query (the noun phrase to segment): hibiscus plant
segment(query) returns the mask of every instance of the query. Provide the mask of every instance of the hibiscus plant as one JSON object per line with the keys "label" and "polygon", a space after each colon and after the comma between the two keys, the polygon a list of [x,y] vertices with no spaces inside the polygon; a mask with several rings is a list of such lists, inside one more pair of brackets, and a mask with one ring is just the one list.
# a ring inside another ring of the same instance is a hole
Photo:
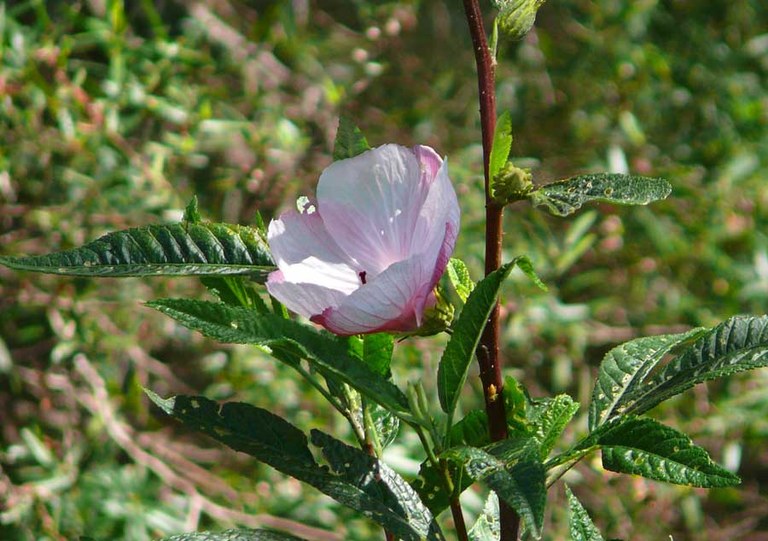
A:
{"label": "hibiscus plant", "polygon": [[[315,488],[381,526],[386,539],[511,540],[542,537],[547,490],[579,461],[599,451],[604,469],[699,488],[738,485],[739,477],[717,464],[685,434],[643,415],[655,406],[701,382],[768,364],[768,318],[741,316],[712,327],[632,340],[609,351],[599,368],[587,410],[588,430],[573,441],[560,441],[580,405],[565,393],[551,398],[530,398],[523,384],[505,375],[499,350],[500,325],[498,295],[504,280],[515,266],[544,289],[526,256],[502,262],[502,212],[511,203],[524,200],[551,214],[566,217],[591,200],[634,206],[665,198],[672,188],[665,180],[617,174],[583,175],[544,185],[534,185],[530,172],[510,162],[511,132],[509,115],[496,116],[494,84],[495,43],[499,35],[518,40],[530,29],[542,0],[494,0],[498,11],[489,45],[477,0],[463,0],[477,61],[486,199],[486,274],[475,284],[462,260],[450,258],[459,232],[460,211],[446,159],[430,147],[386,144],[372,148],[351,120],[341,118],[333,154],[334,162],[320,174],[315,197],[304,197],[266,227],[259,217],[256,227],[203,221],[194,200],[179,224],[153,225],[114,232],[74,250],[39,256],[0,258],[0,263],[15,269],[91,277],[196,275],[217,298],[217,302],[189,299],[160,299],[147,303],[184,326],[224,343],[252,344],[295,370],[350,424],[353,444],[316,429],[307,434],[273,412],[245,403],[219,404],[200,396],[161,397],[147,390],[150,399],[176,420]],[[421,381],[395,382],[391,369],[401,339],[449,333],[436,376],[437,397],[428,396]],[[416,432],[426,457],[416,478],[406,479],[381,460],[383,451],[404,429]],[[603,539],[576,497],[566,488],[573,540]],[[485,410],[464,411],[459,401],[473,360],[479,363]],[[466,524],[459,496],[474,483],[482,483],[490,493],[482,515],[471,525]],[[184,534],[169,539],[298,539],[289,535],[263,530],[230,530],[222,533]]]}

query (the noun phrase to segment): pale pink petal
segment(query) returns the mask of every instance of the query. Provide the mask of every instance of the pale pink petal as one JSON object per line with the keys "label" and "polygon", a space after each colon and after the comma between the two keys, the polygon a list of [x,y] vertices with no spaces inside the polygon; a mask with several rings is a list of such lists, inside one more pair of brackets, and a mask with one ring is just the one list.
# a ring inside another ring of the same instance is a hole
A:
{"label": "pale pink petal", "polygon": [[342,335],[388,331],[406,332],[417,329],[421,324],[425,306],[434,302],[432,290],[434,286],[430,284],[435,262],[421,255],[416,255],[407,260],[393,264],[369,282],[344,299],[337,307],[328,309],[312,319],[334,333]]}
{"label": "pale pink petal", "polygon": [[268,240],[273,257],[282,274],[283,281],[291,283],[316,284],[348,294],[358,288],[362,284],[354,260],[347,256],[328,233],[318,211],[300,213],[292,210],[282,214],[280,218],[271,222],[268,231]]}
{"label": "pale pink petal", "polygon": [[336,306],[341,303],[346,296],[346,293],[311,283],[295,283],[286,281],[282,271],[278,270],[270,273],[266,286],[270,294],[292,311],[308,318],[320,314],[330,306]]}
{"label": "pale pink petal", "polygon": [[[335,162],[324,171],[319,180],[317,196],[319,210],[329,233],[346,253],[353,254],[356,260],[371,277],[381,272],[393,263],[406,259],[412,255],[413,238],[421,207],[427,197],[432,179],[428,177],[414,150],[398,145],[384,145],[350,159]],[[420,150],[426,157],[427,168],[432,169],[436,163],[434,157]]]}
{"label": "pale pink petal", "polygon": [[408,250],[412,253],[424,252],[435,258],[436,264],[433,279],[435,284],[440,277],[454,248],[460,220],[460,211],[456,195],[449,177],[447,169],[447,161],[442,161],[433,180],[430,184],[428,194],[421,208],[414,229],[412,244]]}

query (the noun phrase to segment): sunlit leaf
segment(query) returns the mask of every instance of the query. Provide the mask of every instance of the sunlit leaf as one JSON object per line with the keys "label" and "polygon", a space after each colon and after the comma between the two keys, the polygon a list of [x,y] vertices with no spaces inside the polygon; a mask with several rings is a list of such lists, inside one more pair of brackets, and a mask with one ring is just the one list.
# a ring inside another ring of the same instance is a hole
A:
{"label": "sunlit leaf", "polygon": [[317,463],[309,448],[307,437],[296,427],[269,411],[244,403],[227,403],[220,405],[203,397],[178,396],[164,399],[149,391],[148,396],[164,411],[187,426],[200,431],[234,449],[248,454],[284,473],[310,485],[339,502],[363,514],[401,539],[415,541],[429,540],[439,541],[444,538],[432,515],[405,481],[385,464],[361,451],[348,446],[318,431],[312,431],[312,443],[320,447],[331,468]]}
{"label": "sunlit leaf", "polygon": [[455,325],[450,339],[443,353],[438,370],[438,391],[441,407],[448,415],[452,416],[459,398],[460,391],[466,379],[468,369],[490,313],[496,303],[497,296],[501,285],[514,266],[515,260],[504,265],[480,281],[469,296],[458,320]]}
{"label": "sunlit leaf", "polygon": [[671,191],[671,185],[664,179],[618,174],[603,173],[583,175],[545,185],[531,192],[527,195],[534,205],[543,207],[552,214],[558,216],[566,216],[578,210],[583,204],[593,201],[600,201],[623,205],[645,205],[658,200],[665,199]]}
{"label": "sunlit leaf", "polygon": [[565,428],[579,409],[579,404],[566,394],[562,394],[536,404],[535,409],[539,411],[537,417],[530,422],[533,429],[533,434],[540,447],[540,457],[543,461],[554,448]]}
{"label": "sunlit leaf", "polygon": [[617,472],[639,475],[654,480],[699,487],[718,487],[733,486],[740,483],[740,478],[713,462],[706,451],[693,443],[687,435],[650,418],[629,416],[619,418],[613,421],[614,425],[604,429],[597,441],[601,448],[603,465],[606,469]]}
{"label": "sunlit leaf", "polygon": [[468,532],[468,537],[470,541],[498,541],[500,537],[499,504],[498,498],[495,492],[490,492],[483,509],[483,511],[477,519],[475,523]]}
{"label": "sunlit leaf", "polygon": [[245,226],[217,223],[182,223],[166,225],[152,225],[109,233],[94,241],[74,249],[45,255],[21,257],[0,256],[0,263],[14,269],[56,274],[92,277],[116,277],[177,275],[247,275],[256,280],[263,282],[275,267],[266,241],[257,229]]}
{"label": "sunlit leaf", "polygon": [[671,335],[661,335],[636,339],[613,348],[604,357],[599,369],[589,408],[589,429],[593,430],[606,422],[624,409],[633,392],[637,392],[642,386],[646,377],[664,358],[674,348],[701,335],[705,329],[694,329],[686,333]]}
{"label": "sunlit leaf", "polygon": [[640,386],[636,387],[623,401],[622,414],[641,414],[662,402],[702,382],[748,370],[768,366],[768,316],[736,316],[702,334],[689,346]]}
{"label": "sunlit leaf", "polygon": [[511,121],[511,116],[509,111],[504,111],[499,117],[496,123],[489,164],[490,179],[494,179],[507,161],[513,140]]}

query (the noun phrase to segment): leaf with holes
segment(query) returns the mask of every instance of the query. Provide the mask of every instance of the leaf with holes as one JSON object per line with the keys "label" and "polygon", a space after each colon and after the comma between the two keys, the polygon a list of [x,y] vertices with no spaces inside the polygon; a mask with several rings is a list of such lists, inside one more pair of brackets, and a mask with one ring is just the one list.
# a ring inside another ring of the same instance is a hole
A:
{"label": "leaf with holes", "polygon": [[469,531],[468,534],[469,541],[498,541],[500,537],[499,502],[496,494],[492,491],[488,497],[484,506],[483,511]]}
{"label": "leaf with holes", "polygon": [[598,429],[597,444],[601,447],[603,466],[612,471],[637,475],[658,481],[705,488],[734,486],[740,483],[740,478],[713,462],[706,451],[693,443],[687,435],[652,419],[631,416],[618,418],[610,424]]}
{"label": "leaf with holes", "polygon": [[91,277],[126,277],[172,275],[196,275],[200,276],[223,275],[246,275],[262,283],[275,267],[266,240],[261,232],[251,227],[219,223],[200,222],[196,223],[183,222],[169,225],[152,225],[109,233],[96,240],[74,249],[45,255],[20,257],[0,256],[0,263],[13,269],[56,274]]}
{"label": "leaf with holes", "polygon": [[636,387],[623,401],[625,414],[641,414],[662,402],[702,382],[748,370],[768,366],[768,316],[736,316],[702,334],[692,343],[667,364],[640,386]]}
{"label": "leaf with holes", "polygon": [[528,197],[535,206],[542,206],[550,213],[557,216],[566,216],[578,210],[583,204],[593,201],[600,201],[623,205],[645,205],[655,201],[665,199],[671,191],[671,185],[664,179],[618,174],[603,173],[583,175],[545,185],[529,193]]}
{"label": "leaf with holes", "polygon": [[607,352],[600,365],[589,408],[589,426],[590,432],[623,412],[631,395],[641,389],[645,378],[673,349],[702,335],[707,330],[699,328],[682,334],[662,335],[640,338],[620,345]]}
{"label": "leaf with holes", "polygon": [[542,531],[546,501],[545,471],[542,462],[538,459],[539,453],[537,446],[528,444],[514,453],[516,460],[510,462],[507,457],[500,458],[485,450],[473,447],[456,447],[442,453],[440,457],[463,466],[472,479],[482,481],[497,494],[499,498],[513,508],[523,519],[528,530],[534,538],[539,539]]}
{"label": "leaf with holes", "polygon": [[537,413],[529,422],[532,428],[534,439],[538,442],[540,449],[540,458],[544,461],[552,450],[562,434],[565,428],[579,409],[579,404],[566,394],[562,394],[553,398],[535,403],[532,409]]}
{"label": "leaf with holes", "polygon": [[367,517],[379,523],[398,538],[417,540],[440,540],[444,539],[434,516],[407,482],[386,464],[360,450],[349,446],[318,430],[313,430],[311,436],[313,444],[320,447],[332,470],[346,486],[335,486],[333,492],[323,490],[342,504],[360,511]]}

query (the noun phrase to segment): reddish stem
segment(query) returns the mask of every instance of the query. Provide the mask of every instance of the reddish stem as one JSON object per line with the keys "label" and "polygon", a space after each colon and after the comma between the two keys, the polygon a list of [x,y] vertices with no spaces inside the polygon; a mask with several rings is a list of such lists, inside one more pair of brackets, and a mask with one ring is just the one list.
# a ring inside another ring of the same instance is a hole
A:
{"label": "reddish stem", "polygon": [[[495,128],[496,116],[495,93],[495,61],[492,57],[488,45],[481,12],[477,0],[463,0],[467,20],[472,40],[477,68],[483,153],[486,207],[486,238],[485,271],[487,275],[499,268],[501,264],[503,206],[493,202],[490,193],[490,156]],[[480,375],[483,386],[491,440],[496,441],[507,438],[507,428],[504,404],[501,393],[503,388],[502,363],[499,354],[500,330],[498,301],[489,317],[477,351],[477,356],[480,367]],[[515,511],[504,503],[500,501],[500,518],[501,532],[500,541],[516,541],[518,537],[520,519]]]}

